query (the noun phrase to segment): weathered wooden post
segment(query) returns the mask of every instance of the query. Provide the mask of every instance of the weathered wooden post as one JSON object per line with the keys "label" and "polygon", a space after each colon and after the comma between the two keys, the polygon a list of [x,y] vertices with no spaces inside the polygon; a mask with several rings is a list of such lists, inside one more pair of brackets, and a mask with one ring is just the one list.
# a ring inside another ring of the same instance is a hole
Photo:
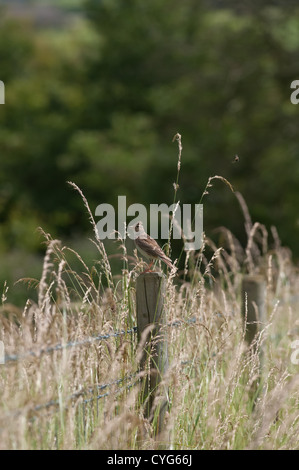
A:
{"label": "weathered wooden post", "polygon": [[[246,318],[246,322],[245,329],[246,327],[245,338],[250,345],[256,336],[261,330],[261,326],[265,321],[265,309],[266,287],[265,279],[259,275],[245,275],[242,282],[242,313],[244,318]],[[246,300],[246,293],[247,295],[247,303]]]}
{"label": "weathered wooden post", "polygon": [[252,348],[252,352],[258,355],[258,368],[257,375],[250,388],[250,394],[253,400],[253,407],[255,407],[257,398],[262,390],[263,364],[263,349],[258,341],[257,334],[260,333],[265,322],[265,310],[266,288],[266,283],[264,278],[259,275],[245,275],[242,282],[242,313],[245,320],[245,339]]}
{"label": "weathered wooden post", "polygon": [[0,104],[5,104],[5,87],[3,81],[0,80]]}
{"label": "weathered wooden post", "polygon": [[147,418],[152,417],[157,413],[157,424],[155,429],[157,434],[162,430],[164,417],[168,401],[168,391],[165,389],[165,399],[160,402],[159,409],[154,410],[153,406],[157,388],[162,379],[168,367],[168,357],[166,333],[165,329],[166,323],[166,315],[163,307],[164,303],[165,289],[166,284],[165,277],[162,273],[154,272],[148,272],[139,275],[137,279],[136,290],[137,325],[138,339],[140,341],[143,331],[150,325],[154,326],[149,332],[144,346],[142,358],[140,362],[140,368],[146,372],[146,376],[143,382],[140,398],[143,404],[146,400],[145,409],[145,415]]}

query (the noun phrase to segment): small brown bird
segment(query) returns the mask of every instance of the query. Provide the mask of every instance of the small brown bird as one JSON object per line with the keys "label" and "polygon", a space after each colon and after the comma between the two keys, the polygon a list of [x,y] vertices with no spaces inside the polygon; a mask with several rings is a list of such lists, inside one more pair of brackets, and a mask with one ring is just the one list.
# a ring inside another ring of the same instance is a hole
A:
{"label": "small brown bird", "polygon": [[145,257],[151,261],[148,267],[144,272],[149,271],[155,259],[159,259],[165,263],[169,268],[174,268],[170,258],[166,256],[164,252],[155,240],[146,233],[143,226],[141,222],[138,222],[134,228],[138,235],[135,239],[135,244],[140,253]]}
{"label": "small brown bird", "polygon": [[238,163],[239,161],[240,160],[238,155],[235,155],[235,157],[232,163]]}

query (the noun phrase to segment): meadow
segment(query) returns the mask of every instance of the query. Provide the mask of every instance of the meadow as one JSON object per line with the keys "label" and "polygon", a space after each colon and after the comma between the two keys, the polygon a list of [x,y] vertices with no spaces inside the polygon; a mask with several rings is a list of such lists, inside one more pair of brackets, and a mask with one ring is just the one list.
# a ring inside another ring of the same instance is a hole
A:
{"label": "meadow", "polygon": [[[1,339],[5,345],[6,362],[0,366],[1,397],[0,406],[0,449],[142,449],[255,449],[295,449],[299,447],[299,365],[292,345],[299,335],[299,321],[297,317],[299,276],[288,249],[281,246],[276,230],[272,229],[273,242],[271,246],[266,229],[259,223],[252,224],[246,205],[242,202],[248,237],[247,246],[242,248],[231,232],[223,227],[222,246],[218,246],[205,236],[201,251],[188,253],[183,267],[177,274],[168,271],[164,303],[167,319],[164,333],[168,343],[169,367],[156,391],[152,416],[146,419],[140,397],[140,386],[144,375],[139,366],[144,340],[138,344],[136,330],[136,278],[143,269],[143,262],[136,254],[130,255],[123,240],[118,240],[117,254],[109,255],[96,233],[96,226],[87,202],[80,190],[94,230],[93,242],[99,255],[93,265],[87,265],[78,252],[43,233],[47,246],[41,280],[26,279],[38,291],[38,302],[27,301],[23,310],[6,303],[8,286],[4,285],[0,321]],[[242,313],[241,281],[245,273],[262,275],[266,282],[266,318],[251,346],[245,340],[245,319]],[[167,407],[162,432],[155,434],[155,415],[165,394],[167,389]],[[121,273],[113,274],[111,262],[116,256],[122,265]],[[75,258],[81,265],[81,270],[71,268]]]}
{"label": "meadow", "polygon": [[[0,449],[299,449],[299,307],[298,183],[299,175],[298,106],[292,100],[292,83],[298,79],[299,10],[292,0],[207,2],[198,0],[140,1],[50,0],[0,1],[0,80],[5,86],[5,105],[0,105]],[[153,204],[204,204],[204,235],[201,249],[185,252],[182,241],[170,236],[163,248],[178,268],[176,273],[157,262],[153,269],[164,273],[166,286],[163,295],[165,320],[160,330],[168,345],[168,367],[152,396],[144,401],[141,393],[148,370],[141,367],[147,338],[138,332],[137,283],[146,265],[137,253],[131,240],[102,241],[96,229],[95,208],[102,203],[115,207],[119,196],[125,196],[128,206],[137,202],[147,208]],[[260,276],[263,280],[264,315],[257,322],[257,335],[248,343],[248,315],[252,306],[243,290],[244,276]],[[165,412],[163,426],[157,431],[161,406]],[[153,407],[148,415],[147,408],[153,398]],[[183,160],[181,136],[177,130],[184,136]],[[178,158],[173,154],[178,143]]]}

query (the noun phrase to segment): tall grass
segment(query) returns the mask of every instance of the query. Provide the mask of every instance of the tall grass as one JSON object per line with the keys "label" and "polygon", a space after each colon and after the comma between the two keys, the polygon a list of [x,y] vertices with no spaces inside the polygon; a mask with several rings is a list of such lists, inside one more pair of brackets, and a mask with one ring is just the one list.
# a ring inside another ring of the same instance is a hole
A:
{"label": "tall grass", "polygon": [[[272,230],[274,246],[268,249],[268,233],[261,224],[252,223],[244,199],[237,195],[244,212],[248,241],[244,250],[228,229],[220,228],[223,242],[221,248],[206,237],[201,250],[188,256],[183,271],[168,277],[165,301],[168,323],[166,327],[170,365],[157,392],[157,402],[166,385],[169,391],[169,400],[164,429],[157,437],[154,432],[154,422],[145,418],[139,396],[141,374],[138,369],[141,347],[137,344],[135,306],[135,279],[142,265],[136,254],[128,254],[125,242],[119,239],[119,256],[122,260],[122,273],[115,275],[111,268],[111,259],[97,233],[95,224],[87,201],[79,188],[71,184],[82,196],[94,230],[93,242],[98,250],[98,259],[93,266],[87,265],[78,252],[43,234],[48,244],[40,281],[27,280],[38,288],[38,303],[28,300],[22,312],[6,304],[7,285],[3,290],[0,317],[0,339],[4,342],[6,355],[11,357],[0,369],[0,449],[155,449],[161,446],[172,449],[293,449],[299,447],[299,366],[291,362],[291,343],[299,337],[298,300],[299,275],[292,262],[290,252],[281,246],[276,231]],[[253,345],[249,348],[244,339],[244,320],[241,314],[242,301],[240,291],[242,276],[245,272],[262,274],[267,282],[266,310],[267,319],[255,341],[263,350],[262,377],[259,350]],[[71,268],[75,256],[83,268],[75,271]],[[213,183],[210,177],[206,190]]]}

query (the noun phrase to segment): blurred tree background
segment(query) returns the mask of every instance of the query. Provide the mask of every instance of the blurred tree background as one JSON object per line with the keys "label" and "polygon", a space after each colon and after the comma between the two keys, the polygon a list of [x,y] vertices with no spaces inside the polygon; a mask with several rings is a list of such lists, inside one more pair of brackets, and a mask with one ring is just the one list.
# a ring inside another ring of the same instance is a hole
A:
{"label": "blurred tree background", "polygon": [[[184,203],[198,203],[210,175],[222,175],[243,195],[254,221],[276,226],[283,244],[288,245],[298,259],[299,208],[299,107],[290,103],[291,82],[299,77],[299,6],[293,1],[250,1],[150,0],[96,0],[0,1],[0,78],[5,84],[5,105],[0,105],[0,286],[7,278],[10,284],[22,276],[39,276],[41,269],[40,257],[45,251],[36,227],[41,226],[54,237],[80,243],[92,234],[81,199],[66,183],[69,179],[82,188],[93,212],[98,204],[109,203],[117,206],[117,195],[127,195],[127,203],[172,203],[177,169],[177,144],[172,142],[173,136],[180,131],[183,144],[182,164],[177,199]],[[215,183],[204,203],[204,229],[210,237],[216,227],[227,226],[241,242],[245,241],[244,220],[237,198],[220,181]],[[12,300],[18,302],[24,294],[20,291]],[[236,154],[240,157],[238,164],[232,163]]]}

